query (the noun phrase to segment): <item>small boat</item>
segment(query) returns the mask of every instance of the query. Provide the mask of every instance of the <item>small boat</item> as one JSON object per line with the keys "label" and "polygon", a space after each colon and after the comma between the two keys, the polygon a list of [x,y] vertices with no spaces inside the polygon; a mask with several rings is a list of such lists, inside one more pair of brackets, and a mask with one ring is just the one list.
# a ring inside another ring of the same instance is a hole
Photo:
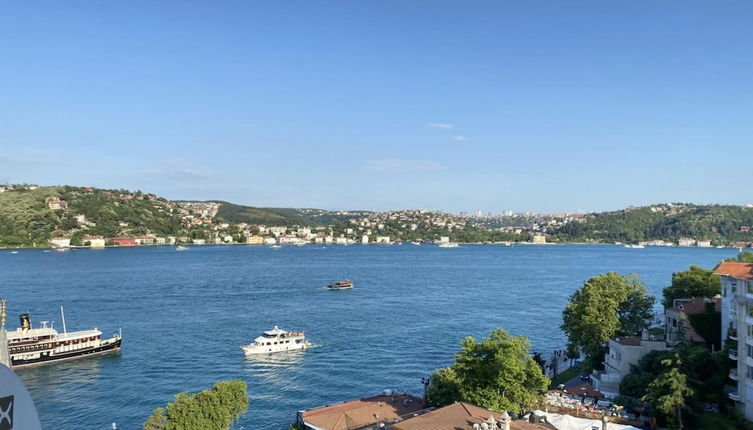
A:
{"label": "small boat", "polygon": [[283,246],[277,244],[276,245],[272,245],[271,248],[274,249],[279,249]]}
{"label": "small boat", "polygon": [[180,245],[176,247],[176,251],[186,251],[190,249],[189,247]]}
{"label": "small boat", "polygon": [[457,243],[451,242],[446,242],[439,244],[439,247],[444,248],[455,248],[459,246]]}
{"label": "small boat", "polygon": [[640,244],[625,244],[624,246],[625,248],[636,249],[641,249],[645,248],[645,246]]}
{"label": "small boat", "polygon": [[11,254],[18,254],[18,251],[11,251]]}
{"label": "small boat", "polygon": [[422,244],[419,242],[415,241],[410,243],[414,244],[413,245],[419,246]]}
{"label": "small boat", "polygon": [[278,352],[298,350],[304,350],[310,347],[310,343],[305,340],[305,333],[301,331],[292,332],[283,330],[275,325],[274,329],[263,332],[262,336],[257,337],[253,343],[241,347],[245,355],[266,354]]}
{"label": "small boat", "polygon": [[347,280],[335,282],[329,285],[328,286],[329,289],[334,290],[339,290],[352,289],[353,285],[352,281],[345,279]]}

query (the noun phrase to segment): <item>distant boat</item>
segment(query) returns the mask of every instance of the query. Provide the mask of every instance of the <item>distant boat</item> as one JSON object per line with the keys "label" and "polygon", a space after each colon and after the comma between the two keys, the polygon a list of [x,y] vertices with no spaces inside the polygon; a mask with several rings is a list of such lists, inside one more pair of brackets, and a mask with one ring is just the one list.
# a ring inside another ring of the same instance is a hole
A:
{"label": "distant boat", "polygon": [[176,251],[186,251],[190,249],[189,247],[180,245],[176,247]]}
{"label": "distant boat", "polygon": [[645,246],[640,244],[625,244],[624,246],[625,248],[636,249],[641,249],[645,248]]}
{"label": "distant boat", "polygon": [[353,285],[352,281],[345,279],[347,280],[331,283],[333,284],[328,285],[328,288],[332,290],[339,290],[352,289]]}
{"label": "distant boat", "polygon": [[11,254],[18,254],[18,251],[11,251]]}
{"label": "distant boat", "polygon": [[419,246],[422,244],[419,242],[413,241],[415,242],[410,242],[414,245]]}
{"label": "distant boat", "polygon": [[271,248],[276,249],[278,249],[282,247],[283,246],[279,245],[275,244],[277,245],[272,245]]}
{"label": "distant boat", "polygon": [[447,242],[439,244],[439,247],[444,248],[455,248],[459,246],[457,243],[451,242]]}

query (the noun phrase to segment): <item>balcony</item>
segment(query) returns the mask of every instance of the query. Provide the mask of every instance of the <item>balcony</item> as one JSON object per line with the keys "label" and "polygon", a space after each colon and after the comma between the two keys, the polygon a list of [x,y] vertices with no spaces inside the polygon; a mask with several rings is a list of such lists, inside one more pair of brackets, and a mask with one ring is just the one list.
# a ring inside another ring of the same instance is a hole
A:
{"label": "balcony", "polygon": [[738,360],[738,354],[736,350],[731,350],[729,354],[729,358],[733,360]]}
{"label": "balcony", "polygon": [[741,399],[739,395],[739,392],[730,392],[729,394],[729,398],[734,401],[739,402],[741,401]]}
{"label": "balcony", "polygon": [[728,336],[730,340],[738,340],[737,330],[735,329],[730,328],[728,331]]}
{"label": "balcony", "polygon": [[735,381],[738,381],[739,378],[737,369],[731,369],[729,374],[729,378]]}

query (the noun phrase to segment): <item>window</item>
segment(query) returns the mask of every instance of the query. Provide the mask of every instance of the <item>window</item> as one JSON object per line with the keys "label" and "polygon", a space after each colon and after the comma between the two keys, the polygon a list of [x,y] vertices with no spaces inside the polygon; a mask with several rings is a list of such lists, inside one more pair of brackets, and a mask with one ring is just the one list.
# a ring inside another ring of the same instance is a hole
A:
{"label": "window", "polygon": [[747,282],[747,293],[749,294],[753,294],[753,283]]}
{"label": "window", "polygon": [[747,353],[747,357],[753,358],[753,346],[749,345],[746,345]]}
{"label": "window", "polygon": [[748,325],[747,328],[747,336],[753,338],[753,325]]}
{"label": "window", "polygon": [[746,378],[751,379],[753,379],[753,367],[750,366],[746,366]]}

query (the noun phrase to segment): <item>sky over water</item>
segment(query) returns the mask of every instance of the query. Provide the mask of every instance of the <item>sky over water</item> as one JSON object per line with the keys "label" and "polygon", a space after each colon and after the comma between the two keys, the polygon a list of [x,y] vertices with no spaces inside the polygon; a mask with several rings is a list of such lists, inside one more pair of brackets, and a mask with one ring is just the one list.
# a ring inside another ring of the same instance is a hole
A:
{"label": "sky over water", "polygon": [[132,2],[121,3],[71,2],[6,3],[0,7],[0,45],[4,61],[0,71],[0,182],[85,185],[148,190],[172,199],[224,199],[248,205],[380,210],[415,207],[453,211],[544,211],[604,210],[657,202],[750,203],[736,188],[735,160],[750,160],[753,105],[753,5],[747,1],[714,2],[492,1],[234,2]]}

